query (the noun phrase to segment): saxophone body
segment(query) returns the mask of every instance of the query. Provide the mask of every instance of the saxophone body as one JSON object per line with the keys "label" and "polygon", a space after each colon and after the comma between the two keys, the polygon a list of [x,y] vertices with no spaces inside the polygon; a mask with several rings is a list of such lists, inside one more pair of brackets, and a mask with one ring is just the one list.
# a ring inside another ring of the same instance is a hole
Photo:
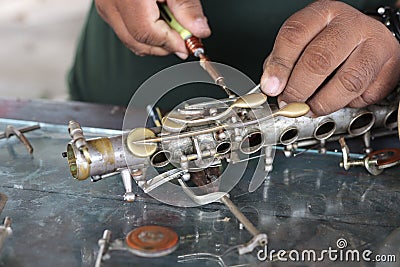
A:
{"label": "saxophone body", "polygon": [[[92,177],[93,182],[109,176],[121,173],[126,191],[125,200],[132,200],[132,180],[147,193],[177,178],[187,181],[195,178],[193,174],[222,166],[224,161],[233,164],[250,160],[255,155],[263,155],[264,172],[272,170],[274,150],[277,146],[282,148],[286,156],[291,156],[296,149],[303,147],[318,146],[320,153],[326,153],[325,144],[332,141],[337,141],[340,137],[351,138],[359,137],[363,138],[366,154],[371,152],[370,143],[371,137],[397,134],[397,99],[385,100],[378,104],[359,109],[345,108],[328,115],[315,118],[304,116],[308,111],[306,104],[300,104],[291,110],[286,107],[289,111],[268,104],[261,93],[256,93],[249,96],[184,105],[173,110],[164,118],[162,126],[153,128],[139,128],[124,132],[118,136],[86,139],[79,123],[70,121],[69,130],[72,139],[67,145],[67,152],[65,153],[72,176],[80,181]],[[149,172],[149,168],[156,169],[159,173]]]}

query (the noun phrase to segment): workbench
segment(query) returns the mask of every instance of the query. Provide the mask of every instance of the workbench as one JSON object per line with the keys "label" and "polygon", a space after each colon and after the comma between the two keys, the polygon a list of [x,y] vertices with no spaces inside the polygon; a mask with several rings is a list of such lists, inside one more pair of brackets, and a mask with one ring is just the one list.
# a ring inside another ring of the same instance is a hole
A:
{"label": "workbench", "polygon": [[[226,249],[250,241],[251,237],[223,204],[210,204],[195,208],[182,208],[165,205],[151,198],[135,187],[136,201],[132,203],[123,202],[124,189],[119,175],[96,182],[74,180],[69,171],[67,162],[61,155],[70,139],[67,130],[68,121],[72,119],[82,123],[87,138],[118,134],[122,124],[125,108],[84,103],[37,100],[0,99],[0,131],[10,124],[18,128],[40,123],[41,129],[26,133],[34,148],[33,155],[28,154],[23,144],[15,137],[0,140],[0,191],[9,197],[0,217],[11,216],[13,233],[6,241],[0,256],[0,266],[60,266],[94,266],[98,248],[98,242],[106,228],[111,230],[113,239],[125,237],[128,232],[143,225],[158,225],[171,227],[180,237],[180,245],[172,254],[158,258],[142,258],[126,252],[111,252],[111,258],[103,262],[102,266],[298,266],[400,266],[395,262],[383,264],[377,263],[332,261],[316,262],[265,262],[257,259],[258,249],[246,255],[239,256],[234,249],[223,255]],[[230,193],[231,199],[256,226],[262,232],[268,234],[268,250],[309,250],[338,249],[337,240],[346,240],[346,249],[371,250],[374,254],[395,255],[400,262],[400,178],[400,167],[389,168],[378,176],[369,175],[364,168],[351,168],[348,172],[339,167],[341,153],[322,155],[311,152],[292,158],[286,158],[277,150],[274,162],[274,168],[260,188],[251,194],[247,192],[249,180],[246,174]],[[178,263],[180,256],[195,253],[210,253],[198,258]],[[138,119],[144,116],[144,111],[137,112]],[[399,145],[394,137],[390,144]]]}

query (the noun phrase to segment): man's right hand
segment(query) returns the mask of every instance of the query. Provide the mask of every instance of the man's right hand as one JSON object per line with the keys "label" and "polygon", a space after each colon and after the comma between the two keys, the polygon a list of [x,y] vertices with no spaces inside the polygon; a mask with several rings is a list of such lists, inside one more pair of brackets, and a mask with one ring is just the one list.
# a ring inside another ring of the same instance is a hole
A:
{"label": "man's right hand", "polygon": [[307,102],[315,115],[326,115],[347,106],[355,108],[360,108],[375,103],[385,97],[397,84],[400,73],[400,47],[399,43],[390,31],[379,21],[364,14],[352,7],[339,1],[318,0],[292,15],[283,25],[277,36],[273,50],[265,62],[261,86],[263,91],[269,96],[278,96],[278,101],[282,104],[293,102]]}
{"label": "man's right hand", "polygon": [[148,55],[154,55],[161,56],[173,53],[183,59],[188,58],[188,52],[182,39],[179,34],[168,26],[166,22],[160,19],[160,13],[158,7],[157,2],[166,2],[171,11],[178,21],[194,35],[200,38],[207,38],[211,33],[207,20],[203,13],[200,0],[165,0],[161,1],[151,0],[95,0],[96,7],[100,15],[112,28],[122,42],[137,55],[141,56]]}

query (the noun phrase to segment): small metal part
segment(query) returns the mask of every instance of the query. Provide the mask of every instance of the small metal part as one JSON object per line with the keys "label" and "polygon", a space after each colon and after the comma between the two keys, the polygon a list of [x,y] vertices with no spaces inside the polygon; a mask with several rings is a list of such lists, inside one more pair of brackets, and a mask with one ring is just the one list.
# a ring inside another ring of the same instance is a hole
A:
{"label": "small metal part", "polygon": [[91,176],[91,181],[93,182],[97,182],[103,179],[114,176],[121,173],[119,172],[121,171],[116,171],[118,172],[113,172],[102,175],[99,175]]}
{"label": "small metal part", "polygon": [[173,252],[179,246],[179,237],[176,232],[169,228],[161,226],[152,225],[150,226],[143,226],[135,229],[127,234],[125,240],[121,239],[111,240],[112,234],[110,230],[104,230],[102,238],[98,240],[99,250],[96,258],[95,267],[100,267],[103,260],[107,260],[111,257],[110,253],[113,251],[127,251],[137,256],[153,258],[167,255]]}
{"label": "small metal part", "polygon": [[0,251],[2,250],[5,240],[12,234],[12,230],[11,225],[12,222],[11,218],[7,217],[6,217],[4,221],[3,225],[0,226]]}
{"label": "small metal part", "polygon": [[342,167],[346,170],[348,170],[350,166],[348,164],[349,160],[349,156],[350,152],[348,147],[343,136],[339,140],[340,145],[341,145],[343,161],[341,162],[340,163],[340,167]]}
{"label": "small metal part", "polygon": [[365,167],[367,171],[373,175],[377,175],[382,174],[383,170],[378,168],[378,161],[369,156],[367,156],[361,159],[351,160],[350,160],[349,156],[350,152],[348,147],[343,136],[339,140],[342,150],[343,161],[339,163],[341,168],[342,167],[346,170],[347,170],[352,166],[361,166]]}
{"label": "small metal part", "polygon": [[253,237],[249,242],[245,244],[238,247],[238,253],[241,255],[251,252],[258,246],[264,247],[267,243],[268,242],[268,238],[266,234],[260,232],[250,221],[240,210],[227,196],[224,196],[220,199],[223,204],[225,204],[232,213],[240,222]]}
{"label": "small metal part", "polygon": [[205,54],[205,49],[203,44],[200,39],[194,36],[190,36],[192,37],[186,39],[185,42],[187,48],[192,55],[196,57],[200,57]]}
{"label": "small metal part", "polygon": [[200,60],[200,64],[204,70],[208,73],[213,80],[220,88],[224,90],[227,95],[231,98],[235,98],[237,95],[232,92],[226,85],[224,79],[224,78],[219,71],[215,68],[214,64],[210,61],[208,57],[203,54],[199,55]]}
{"label": "small metal part", "polygon": [[[265,162],[264,168],[265,174],[273,170],[273,157],[274,155],[272,146],[265,146],[264,151],[264,157],[265,155],[264,164]],[[261,175],[254,175],[249,184],[248,190],[250,193],[253,192],[258,189],[265,180],[267,176]]]}
{"label": "small metal part", "polygon": [[88,146],[84,135],[83,130],[78,122],[71,120],[70,122],[69,120],[68,130],[71,137],[73,143],[77,148],[84,156],[88,164],[91,164],[91,158],[88,150]]}
{"label": "small metal part", "polygon": [[229,265],[226,265],[221,256],[215,254],[209,253],[193,253],[195,254],[190,254],[182,255],[178,256],[178,263],[182,263],[187,262],[199,260],[208,260],[214,262],[216,262],[219,266],[223,267],[227,267]]}
{"label": "small metal part", "polygon": [[137,145],[150,144],[159,143],[165,141],[175,140],[198,135],[209,133],[216,131],[222,130],[227,126],[225,125],[220,125],[218,126],[196,130],[181,133],[177,133],[171,134],[167,136],[157,137],[147,139],[143,139],[135,141],[133,141],[133,144]]}
{"label": "small metal part", "polygon": [[95,267],[100,267],[103,259],[108,252],[110,244],[112,234],[110,230],[105,230],[103,234],[103,237],[98,241],[99,249],[96,260],[95,265]]}
{"label": "small metal part", "polygon": [[155,138],[155,136],[154,132],[149,129],[145,128],[136,128],[129,133],[126,142],[127,142],[127,146],[131,153],[136,156],[139,157],[143,158],[148,157],[154,153],[157,149],[157,145],[155,144],[148,144],[144,143],[140,144],[136,143],[135,141],[143,140],[149,138]]}
{"label": "small metal part", "polygon": [[136,199],[136,195],[132,192],[132,177],[130,173],[129,169],[125,169],[121,170],[121,175],[125,190],[124,199],[124,200],[128,202],[132,202]]}
{"label": "small metal part", "polygon": [[189,181],[191,176],[190,177],[190,173],[188,172],[186,172],[186,173],[182,175],[182,179],[185,181]]}
{"label": "small metal part", "polygon": [[363,138],[364,146],[364,151],[367,155],[368,154],[372,152],[371,143],[371,132],[369,131],[365,133],[364,133],[362,137]]}
{"label": "small metal part", "polygon": [[[256,247],[261,246],[259,245],[263,246],[266,245],[267,241],[268,238],[266,234],[260,233],[256,235],[250,240],[250,241],[245,244],[241,245],[238,247],[238,251],[239,255],[243,255],[252,252]],[[265,245],[261,245],[262,243],[263,244]]]}
{"label": "small metal part", "polygon": [[151,179],[147,180],[145,184],[141,187],[145,193],[148,193],[153,190],[157,188],[165,183],[170,181],[174,179],[181,178],[185,173],[186,172],[178,169],[173,169],[168,171],[167,171],[156,176]]}
{"label": "small metal part", "polygon": [[323,140],[320,140],[320,144],[318,150],[319,153],[322,154],[326,154],[327,150],[326,146],[325,148],[326,144],[326,140],[325,139],[321,139]]}
{"label": "small metal part", "polygon": [[177,133],[178,133],[185,129],[186,126],[179,123],[175,122],[172,120],[167,116],[164,116],[162,120],[162,124],[163,130],[170,132]]}
{"label": "small metal part", "polygon": [[377,163],[378,161],[371,158],[367,156],[367,157],[364,158],[364,166],[368,172],[372,174],[373,175],[378,175],[382,173],[383,171],[383,169],[380,169]]}
{"label": "small metal part", "polygon": [[153,225],[149,226],[143,226],[133,230],[126,237],[125,241],[127,245],[133,253],[139,256],[153,258],[167,255],[173,252],[178,247],[179,243],[179,237],[177,233],[171,229],[166,227],[160,226]]}
{"label": "small metal part", "polygon": [[261,85],[259,84],[257,85],[249,91],[245,94],[251,94],[261,92]]}
{"label": "small metal part", "polygon": [[275,112],[271,114],[271,117],[284,116],[282,117],[292,118],[296,118],[305,115],[309,112],[310,108],[306,103],[294,102],[292,102]]}
{"label": "small metal part", "polygon": [[[38,129],[40,129],[40,125],[38,124],[36,125],[30,126],[19,128],[18,127],[19,132],[24,133],[32,131]],[[1,132],[3,133],[0,133],[0,139],[6,138],[7,136],[5,132]]]}
{"label": "small metal part", "polygon": [[186,184],[182,179],[178,179],[178,181],[182,188],[185,193],[196,203],[200,205],[203,205],[208,204],[213,202],[217,202],[223,197],[227,195],[229,193],[223,192],[214,192],[203,195],[197,195],[193,193],[193,192]]}
{"label": "small metal part", "polygon": [[224,111],[218,114],[211,116],[198,119],[187,119],[184,117],[177,117],[172,114],[169,116],[167,121],[171,120],[176,123],[183,125],[188,124],[188,125],[205,123],[209,123],[212,121],[219,120],[227,116],[232,112],[234,108],[253,108],[263,105],[267,100],[267,96],[261,92],[256,94],[248,94],[238,98]]}
{"label": "small metal part", "polygon": [[260,232],[228,197],[228,193],[222,192],[215,192],[204,195],[199,196],[194,194],[192,190],[180,179],[178,181],[187,195],[194,201],[199,204],[204,205],[213,202],[219,201],[223,203],[247,230],[254,237],[251,241],[245,244],[238,247],[238,251],[240,255],[253,251],[255,247],[260,246],[265,246],[268,240],[267,235]]}
{"label": "small metal part", "polygon": [[[244,226],[253,236],[256,236],[260,234],[259,230],[251,223],[248,219],[240,210],[227,196],[223,196],[220,200],[223,204],[225,204],[232,213]],[[260,243],[261,246],[265,245],[266,241],[265,239],[265,243]]]}
{"label": "small metal part", "polygon": [[23,133],[26,132],[35,130],[40,128],[40,125],[38,125],[30,126],[18,129],[11,125],[8,125],[6,128],[4,133],[0,134],[0,139],[4,138],[8,138],[7,139],[13,135],[17,136],[17,137],[25,146],[30,154],[34,153],[33,152],[33,148],[29,141],[25,136]]}
{"label": "small metal part", "polygon": [[83,133],[83,131],[80,124],[78,122],[71,120],[70,122],[69,120],[68,130],[71,137],[76,147],[80,150],[85,147],[87,147],[87,144],[86,139]]}

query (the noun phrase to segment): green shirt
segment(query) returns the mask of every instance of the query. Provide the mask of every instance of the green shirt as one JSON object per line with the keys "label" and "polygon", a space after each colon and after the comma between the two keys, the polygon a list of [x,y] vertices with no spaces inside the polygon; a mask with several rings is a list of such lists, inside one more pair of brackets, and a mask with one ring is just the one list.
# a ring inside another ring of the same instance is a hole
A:
{"label": "green shirt", "polygon": [[[74,63],[68,75],[68,81],[71,99],[83,101],[123,105],[127,105],[134,91],[147,79],[157,72],[169,66],[183,62],[174,55],[163,57],[148,56],[144,57],[137,56],[125,47],[112,30],[99,16],[93,4],[92,5],[78,44]],[[201,2],[212,31],[212,36],[203,41],[207,49],[207,53],[213,61],[224,63],[238,69],[249,76],[257,84],[260,79],[264,60],[271,50],[277,33],[280,27],[289,16],[313,1],[285,0],[276,1],[256,0],[249,1],[227,0],[205,0]],[[393,1],[344,1],[361,10],[374,10],[380,5],[393,3]],[[179,94],[180,101],[189,97],[191,93],[187,90]],[[208,95],[213,93],[205,91],[201,94]],[[165,102],[161,107],[169,108]]]}

